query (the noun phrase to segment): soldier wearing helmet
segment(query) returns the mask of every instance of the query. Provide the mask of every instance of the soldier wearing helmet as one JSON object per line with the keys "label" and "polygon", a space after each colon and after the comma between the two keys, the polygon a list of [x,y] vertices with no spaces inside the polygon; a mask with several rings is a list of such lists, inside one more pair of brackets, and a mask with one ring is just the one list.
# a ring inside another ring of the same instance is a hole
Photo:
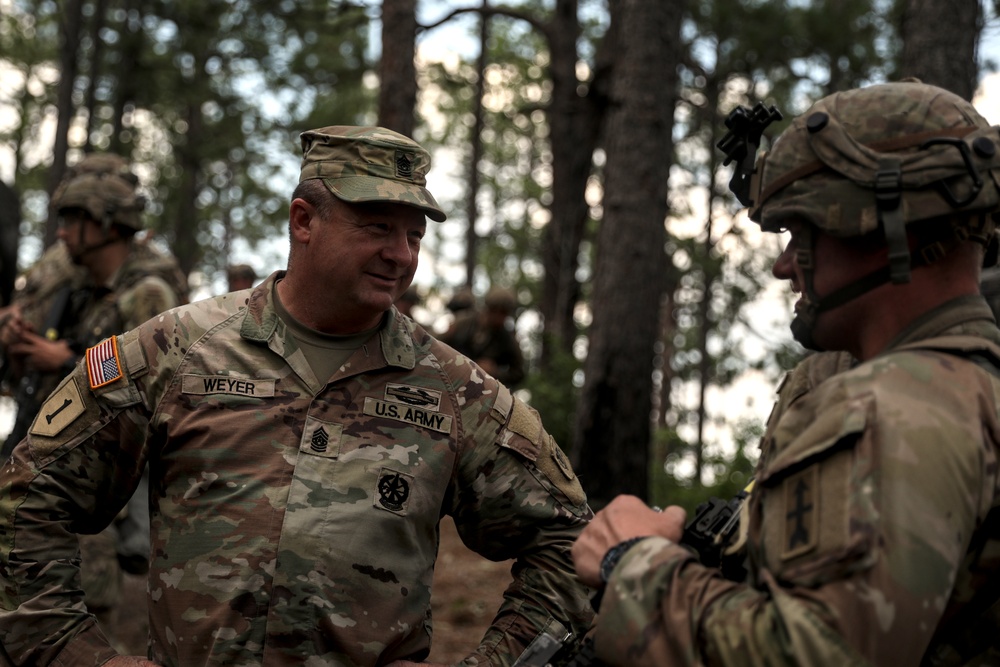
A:
{"label": "soldier wearing helmet", "polygon": [[518,305],[516,296],[512,290],[495,285],[485,295],[482,308],[472,307],[458,313],[448,330],[440,339],[475,361],[487,372],[509,387],[514,387],[522,381],[525,375],[523,353],[513,327],[513,319]]}
{"label": "soldier wearing helmet", "polygon": [[[91,154],[70,170],[51,198],[59,217],[58,243],[48,250],[27,274],[0,330],[0,338],[10,370],[7,378],[19,408],[14,425],[4,444],[2,455],[5,459],[26,434],[43,400],[74,367],[86,349],[110,334],[124,332],[157,314],[186,301],[187,283],[174,259],[133,238],[142,227],[143,199],[137,192],[138,181],[123,158],[109,154]],[[95,535],[81,535],[81,583],[89,610],[97,616],[107,636],[117,642],[116,618],[122,597],[123,569],[141,574],[148,558],[148,512],[144,494],[137,494],[111,527]]]}
{"label": "soldier wearing helmet", "polygon": [[742,546],[747,575],[728,578],[679,545],[686,517],[678,506],[657,514],[632,497],[619,497],[595,517],[574,546],[573,557],[582,580],[606,589],[593,636],[597,655],[612,664],[995,664],[1000,658],[1000,623],[996,614],[1000,589],[1000,331],[979,289],[981,267],[996,262],[995,216],[1000,208],[1000,128],[988,124],[968,102],[942,89],[912,80],[841,92],[822,99],[789,125],[763,157],[726,152],[742,162],[731,185],[763,230],[791,234],[772,272],[802,295],[795,307],[793,335],[807,347],[830,352],[811,356],[786,379],[765,436],[753,487],[739,520]]}

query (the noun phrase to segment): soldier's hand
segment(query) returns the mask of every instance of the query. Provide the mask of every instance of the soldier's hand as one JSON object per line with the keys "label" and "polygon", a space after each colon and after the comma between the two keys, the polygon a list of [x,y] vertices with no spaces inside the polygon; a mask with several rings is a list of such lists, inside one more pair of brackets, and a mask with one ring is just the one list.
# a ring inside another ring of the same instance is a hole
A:
{"label": "soldier's hand", "polygon": [[18,355],[25,359],[29,366],[43,373],[57,371],[74,358],[74,354],[65,340],[51,341],[35,333],[23,332],[20,341],[10,345],[9,349],[12,354]]}
{"label": "soldier's hand", "polygon": [[17,305],[11,305],[0,309],[0,344],[6,347],[19,341],[23,327],[24,327],[20,309]]}
{"label": "soldier's hand", "polygon": [[101,667],[162,667],[162,666],[149,660],[144,657],[138,656],[123,656],[119,655],[104,663]]}
{"label": "soldier's hand", "polygon": [[686,516],[685,510],[678,506],[671,506],[660,512],[653,509],[640,499],[634,496],[623,495],[616,498],[597,514],[593,520],[586,526],[572,548],[572,556],[580,580],[588,586],[601,587],[600,567],[605,554],[614,546],[635,537],[660,536],[676,542],[682,538]]}

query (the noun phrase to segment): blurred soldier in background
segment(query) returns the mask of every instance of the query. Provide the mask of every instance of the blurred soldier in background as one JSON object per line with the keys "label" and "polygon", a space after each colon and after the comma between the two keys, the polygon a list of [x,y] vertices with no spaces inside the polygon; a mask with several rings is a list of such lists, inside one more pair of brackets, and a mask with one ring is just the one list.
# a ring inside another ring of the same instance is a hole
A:
{"label": "blurred soldier in background", "polygon": [[456,318],[474,309],[476,305],[476,300],[473,292],[469,287],[464,287],[455,293],[447,302],[446,307],[451,314]]}
{"label": "blurred soldier in background", "polygon": [[236,291],[253,287],[257,279],[257,276],[253,268],[247,264],[230,265],[227,269],[228,292]]}
{"label": "blurred soldier in background", "polygon": [[[24,278],[24,285],[3,317],[0,338],[18,411],[13,430],[4,442],[3,459],[25,435],[43,400],[74,367],[86,350],[108,336],[125,331],[170,308],[187,302],[187,282],[174,259],[133,238],[142,227],[141,213],[146,202],[137,192],[138,181],[123,158],[107,154],[94,154],[75,167],[53,195],[53,205],[59,217],[58,243],[48,250]],[[148,514],[145,491],[142,487],[116,522],[98,535],[80,535],[83,583],[89,609],[97,615],[107,633],[114,635],[116,607],[122,594],[122,569],[141,574],[148,565]]]}
{"label": "blurred soldier in background", "polygon": [[514,328],[513,319],[518,305],[516,296],[511,290],[500,287],[492,287],[484,298],[483,309],[469,308],[459,313],[447,332],[440,336],[441,340],[475,361],[486,371],[510,388],[516,387],[525,377],[523,353]]}

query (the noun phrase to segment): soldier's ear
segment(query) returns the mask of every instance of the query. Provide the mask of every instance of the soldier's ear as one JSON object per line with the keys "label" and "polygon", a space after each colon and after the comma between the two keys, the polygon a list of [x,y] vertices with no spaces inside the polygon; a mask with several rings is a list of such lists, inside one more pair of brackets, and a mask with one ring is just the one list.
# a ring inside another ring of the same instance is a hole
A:
{"label": "soldier's ear", "polygon": [[312,204],[301,198],[294,198],[290,204],[289,219],[289,223],[290,233],[293,240],[303,243],[308,241],[311,235],[311,224],[317,216],[316,208]]}

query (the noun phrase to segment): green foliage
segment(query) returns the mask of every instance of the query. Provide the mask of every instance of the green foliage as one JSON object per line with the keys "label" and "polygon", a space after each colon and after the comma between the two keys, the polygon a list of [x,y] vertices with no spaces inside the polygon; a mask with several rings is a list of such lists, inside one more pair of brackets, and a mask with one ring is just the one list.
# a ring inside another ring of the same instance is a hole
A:
{"label": "green foliage", "polygon": [[[221,0],[156,0],[128,12],[116,6],[97,16],[98,2],[84,2],[87,24],[80,52],[80,73],[73,102],[74,126],[88,125],[89,133],[73,132],[70,163],[85,149],[112,150],[131,156],[138,164],[151,205],[148,218],[151,227],[170,244],[183,266],[214,273],[228,263],[232,239],[244,239],[252,249],[261,241],[283,235],[288,201],[296,174],[288,168],[297,163],[297,134],[310,127],[371,121],[374,96],[362,81],[368,70],[369,20],[365,7],[353,3],[301,2],[261,3]],[[54,79],[38,86],[38,73],[49,71],[56,51],[58,6],[50,2],[20,2],[0,19],[0,53],[22,74],[10,81],[26,80],[16,123],[0,140],[14,155],[45,155],[49,147],[34,140],[46,115],[52,114]],[[16,165],[16,186],[28,203],[43,196],[48,156],[37,165],[23,160]],[[35,235],[45,214],[44,206],[26,208],[26,225]],[[93,43],[90,30],[101,22],[101,44]],[[94,90],[94,108],[86,108],[89,90]]]}
{"label": "green foliage", "polygon": [[544,372],[535,371],[528,374],[522,387],[528,393],[530,405],[539,412],[546,429],[563,449],[569,453],[572,441],[576,405],[579,391],[574,380],[580,369],[580,362],[571,355],[561,351],[555,351],[551,366]]}
{"label": "green foliage", "polygon": [[758,442],[763,432],[763,425],[756,421],[744,419],[735,424],[732,430],[733,442],[730,446],[718,445],[707,450],[705,458],[707,475],[705,481],[697,483],[692,480],[685,464],[692,454],[691,445],[677,435],[676,430],[662,429],[656,435],[656,448],[668,452],[664,460],[653,463],[650,473],[650,496],[653,504],[662,507],[669,505],[681,505],[691,515],[699,503],[714,497],[729,499],[745,488],[753,476],[756,463]]}

